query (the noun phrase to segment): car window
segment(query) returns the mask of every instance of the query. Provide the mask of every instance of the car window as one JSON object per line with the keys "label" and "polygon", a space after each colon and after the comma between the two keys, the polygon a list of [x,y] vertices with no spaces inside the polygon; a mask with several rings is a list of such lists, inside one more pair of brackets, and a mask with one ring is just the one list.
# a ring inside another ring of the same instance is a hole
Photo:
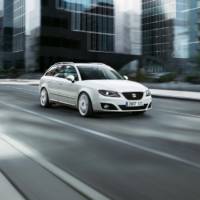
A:
{"label": "car window", "polygon": [[78,66],[78,67],[82,80],[123,80],[123,79],[120,74],[119,74],[115,71],[109,68],[104,67],[100,66]]}
{"label": "car window", "polygon": [[46,73],[45,76],[54,76],[56,72],[57,68],[56,66],[52,66]]}
{"label": "car window", "polygon": [[64,65],[60,66],[59,66],[57,71],[55,75],[55,77],[63,78],[67,78],[69,75],[73,75],[74,76],[76,81],[78,81],[78,75],[76,70],[73,66],[69,66]]}

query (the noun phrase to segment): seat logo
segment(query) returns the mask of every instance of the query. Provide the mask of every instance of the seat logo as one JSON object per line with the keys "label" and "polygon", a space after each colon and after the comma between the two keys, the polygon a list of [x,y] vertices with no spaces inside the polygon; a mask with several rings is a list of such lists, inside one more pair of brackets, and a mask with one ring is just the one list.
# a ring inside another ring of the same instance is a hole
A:
{"label": "seat logo", "polygon": [[136,98],[138,96],[134,93],[132,93],[132,98]]}

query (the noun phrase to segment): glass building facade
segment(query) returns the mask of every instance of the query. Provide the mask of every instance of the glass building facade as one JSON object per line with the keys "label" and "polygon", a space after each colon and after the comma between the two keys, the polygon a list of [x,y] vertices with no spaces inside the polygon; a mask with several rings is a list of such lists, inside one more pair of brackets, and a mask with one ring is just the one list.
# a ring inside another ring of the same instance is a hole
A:
{"label": "glass building facade", "polygon": [[122,52],[129,53],[140,56],[141,54],[142,46],[141,21],[142,10],[141,9],[141,0],[125,0],[127,1],[121,0],[115,0],[115,19],[117,23],[115,23],[115,28],[116,38],[115,47],[118,52]]}
{"label": "glass building facade", "polygon": [[3,2],[0,2],[0,66],[4,65],[3,64],[2,62],[3,54],[2,56],[3,48]]}
{"label": "glass building facade", "polygon": [[26,71],[44,71],[51,65],[56,62],[64,61],[85,62],[103,62],[117,68],[119,68],[135,59],[133,50],[125,52],[116,48],[116,43],[119,38],[116,37],[116,24],[118,23],[116,20],[116,0],[0,0],[0,1],[4,3],[3,11],[4,11],[3,17],[2,34],[3,43],[2,52],[3,50],[2,66],[7,68],[14,66],[17,70]]}
{"label": "glass building facade", "polygon": [[142,3],[143,14],[142,19],[143,41],[143,50],[144,66],[150,71],[159,72],[159,71],[176,69],[187,70],[191,69],[191,67],[195,65],[194,61],[199,52],[199,13],[200,9],[198,4],[198,0],[143,0]]}
{"label": "glass building facade", "polygon": [[98,51],[103,51],[110,52],[114,51],[114,33],[115,35],[114,28],[114,5],[113,0],[86,0],[88,1],[80,0],[76,1],[68,0],[57,0],[57,8],[65,10],[72,13],[72,21],[71,25],[72,25],[71,29],[74,31],[83,32],[87,33],[87,42],[89,50]]}
{"label": "glass building facade", "polygon": [[24,41],[25,35],[25,0],[14,0],[13,3],[13,45],[12,49],[14,53],[22,51],[24,51],[25,47],[25,39]]}

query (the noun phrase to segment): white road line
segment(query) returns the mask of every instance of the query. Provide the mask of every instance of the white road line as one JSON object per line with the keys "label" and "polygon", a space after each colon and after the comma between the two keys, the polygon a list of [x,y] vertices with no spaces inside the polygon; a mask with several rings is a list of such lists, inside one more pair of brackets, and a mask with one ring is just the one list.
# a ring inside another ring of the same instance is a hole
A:
{"label": "white road line", "polygon": [[[90,187],[76,178],[72,176],[72,175],[61,169],[55,165],[46,160],[43,156],[38,153],[38,152],[22,143],[15,140],[8,136],[4,133],[0,133],[0,138],[7,143],[12,146],[17,150],[24,154],[25,155],[32,160],[39,164],[47,170],[63,181],[68,185],[69,185],[81,194],[85,196],[87,198],[91,200],[109,200],[111,199],[107,197],[97,191],[91,187]],[[11,198],[9,199],[4,199],[6,200],[10,200]],[[0,190],[1,192],[1,187]]]}
{"label": "white road line", "polygon": [[5,80],[0,80],[0,85],[37,85],[35,86],[39,85],[39,80],[30,80],[32,81],[28,80],[24,80],[22,81],[18,80],[20,81],[11,80],[7,80],[3,81]]}
{"label": "white road line", "polygon": [[199,168],[200,170],[200,164],[196,163],[180,157],[164,152],[151,148],[143,146],[133,142],[126,141],[122,139],[112,136],[106,134],[102,132],[97,131],[87,128],[64,121],[51,117],[49,117],[47,116],[34,111],[29,110],[16,105],[11,104],[0,101],[0,104],[4,105],[11,108],[18,110],[37,116],[41,118],[41,117],[50,121],[69,127],[82,131],[86,133],[89,133],[96,136],[115,142],[130,146],[131,147],[147,152],[153,154],[172,160],[197,168]]}

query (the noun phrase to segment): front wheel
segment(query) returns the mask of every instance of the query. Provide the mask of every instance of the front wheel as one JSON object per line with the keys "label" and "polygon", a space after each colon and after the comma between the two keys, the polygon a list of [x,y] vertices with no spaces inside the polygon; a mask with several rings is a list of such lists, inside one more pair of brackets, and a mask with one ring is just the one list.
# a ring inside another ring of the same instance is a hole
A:
{"label": "front wheel", "polygon": [[45,108],[50,107],[50,103],[47,90],[44,88],[43,88],[40,93],[40,103],[41,107],[47,107]]}
{"label": "front wheel", "polygon": [[92,105],[89,95],[84,92],[85,93],[80,94],[78,101],[78,109],[81,116],[86,117],[92,116],[93,112]]}

